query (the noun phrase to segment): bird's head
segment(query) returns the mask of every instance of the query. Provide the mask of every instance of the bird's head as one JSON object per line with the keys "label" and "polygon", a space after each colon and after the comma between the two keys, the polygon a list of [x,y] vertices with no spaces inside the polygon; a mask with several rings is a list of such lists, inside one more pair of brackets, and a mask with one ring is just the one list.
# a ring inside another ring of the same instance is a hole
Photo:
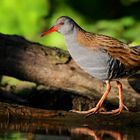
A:
{"label": "bird's head", "polygon": [[49,30],[42,33],[41,36],[44,36],[50,33],[58,31],[56,32],[58,32],[62,34],[63,35],[69,34],[69,33],[73,31],[75,22],[70,18],[66,16],[61,16],[63,17],[59,17],[56,21],[55,25],[50,28]]}

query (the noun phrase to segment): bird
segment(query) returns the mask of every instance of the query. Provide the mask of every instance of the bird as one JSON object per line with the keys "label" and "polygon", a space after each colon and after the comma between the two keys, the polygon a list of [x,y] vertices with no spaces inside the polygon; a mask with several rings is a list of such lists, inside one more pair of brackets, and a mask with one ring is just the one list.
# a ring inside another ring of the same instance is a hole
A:
{"label": "bird", "polygon": [[[88,116],[98,113],[105,114],[112,114],[116,115],[121,113],[124,108],[128,111],[129,111],[127,107],[124,103],[123,94],[123,87],[121,81],[120,83],[120,79],[130,77],[128,76],[132,75],[137,72],[140,68],[140,46],[131,47],[127,44],[112,37],[105,35],[89,32],[80,27],[73,19],[67,16],[62,16],[57,19],[55,24],[49,30],[45,31],[40,36],[44,36],[49,34],[53,32],[57,32],[63,35],[68,50],[73,59],[80,67],[82,69],[90,75],[95,78],[102,81],[106,84],[106,89],[102,96],[98,102],[95,107],[85,111],[72,110],[72,112],[78,113],[80,114],[84,114]],[[101,110],[103,103],[107,97],[111,89],[111,82],[112,82],[115,81],[117,85],[118,89],[119,96],[119,107],[116,109],[109,111]]]}

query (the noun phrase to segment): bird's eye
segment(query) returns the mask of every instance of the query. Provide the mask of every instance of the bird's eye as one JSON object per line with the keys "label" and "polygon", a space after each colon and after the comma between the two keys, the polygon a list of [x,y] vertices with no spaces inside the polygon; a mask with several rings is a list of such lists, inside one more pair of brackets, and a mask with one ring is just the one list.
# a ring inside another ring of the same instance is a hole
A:
{"label": "bird's eye", "polygon": [[59,25],[64,25],[64,22],[60,22]]}

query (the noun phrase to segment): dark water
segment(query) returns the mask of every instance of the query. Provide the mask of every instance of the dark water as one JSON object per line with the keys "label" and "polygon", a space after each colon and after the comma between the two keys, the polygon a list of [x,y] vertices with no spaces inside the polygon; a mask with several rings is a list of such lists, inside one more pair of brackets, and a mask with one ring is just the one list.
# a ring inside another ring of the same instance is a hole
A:
{"label": "dark water", "polygon": [[140,127],[134,127],[136,126],[117,128],[115,126],[113,127],[108,127],[107,125],[103,127],[99,128],[94,128],[94,125],[90,124],[85,126],[83,126],[80,124],[75,126],[70,124],[70,122],[67,126],[66,124],[64,125],[59,122],[46,122],[48,121],[42,122],[37,122],[39,121],[30,122],[29,119],[27,123],[27,121],[21,122],[23,121],[15,122],[1,122],[0,125],[0,140],[140,140]]}

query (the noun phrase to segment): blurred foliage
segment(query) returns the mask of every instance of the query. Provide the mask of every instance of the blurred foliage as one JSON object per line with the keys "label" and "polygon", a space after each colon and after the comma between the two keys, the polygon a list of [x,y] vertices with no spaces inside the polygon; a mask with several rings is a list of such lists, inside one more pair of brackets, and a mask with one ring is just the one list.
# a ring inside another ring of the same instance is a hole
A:
{"label": "blurred foliage", "polygon": [[[6,131],[8,132],[1,133],[0,138],[0,140],[30,140],[34,139],[34,138],[36,135],[37,134],[27,133],[16,132],[12,131],[10,132]],[[42,136],[40,135],[40,137],[44,137]]]}
{"label": "blurred foliage", "polygon": [[7,133],[2,133],[0,137],[0,140],[22,140],[21,134],[19,133],[15,133],[17,132],[13,133],[15,132],[11,133],[13,132],[9,133],[11,132]]}
{"label": "blurred foliage", "polygon": [[46,37],[40,39],[40,33],[54,24],[56,19],[60,16],[65,15],[72,17],[80,26],[89,31],[108,35],[119,39],[127,43],[133,42],[135,44],[140,44],[140,37],[139,39],[140,31],[140,13],[139,15],[140,0],[110,0],[106,1],[102,0],[88,0],[84,1],[78,0],[24,0],[0,0],[0,32],[8,34],[18,34],[24,36],[30,40],[39,42],[49,46],[57,46],[66,49],[63,38],[60,34],[54,33]]}
{"label": "blurred foliage", "polygon": [[38,33],[41,27],[41,17],[44,13],[45,16],[47,9],[46,11],[47,5],[45,5],[46,1],[45,0],[41,0],[41,2],[38,0],[17,0],[0,0],[0,7],[1,5],[0,12],[0,31],[5,33],[12,34],[19,34],[25,36],[26,36],[29,38],[35,38],[37,31]]}

